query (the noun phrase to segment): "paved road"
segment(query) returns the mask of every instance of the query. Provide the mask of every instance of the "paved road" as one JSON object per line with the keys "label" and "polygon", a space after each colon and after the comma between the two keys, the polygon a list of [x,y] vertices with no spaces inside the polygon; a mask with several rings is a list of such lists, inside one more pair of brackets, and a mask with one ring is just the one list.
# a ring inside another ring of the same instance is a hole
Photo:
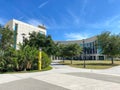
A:
{"label": "paved road", "polygon": [[66,74],[71,75],[81,77],[89,78],[99,80],[107,81],[111,82],[120,83],[120,76],[107,75],[101,74],[92,73],[80,72],[75,72],[73,73],[68,73]]}
{"label": "paved road", "polygon": [[0,84],[0,90],[69,90],[62,87],[58,86],[48,83],[47,83],[43,81],[38,80],[31,78],[27,78],[29,79],[24,79],[11,82],[4,84]]}

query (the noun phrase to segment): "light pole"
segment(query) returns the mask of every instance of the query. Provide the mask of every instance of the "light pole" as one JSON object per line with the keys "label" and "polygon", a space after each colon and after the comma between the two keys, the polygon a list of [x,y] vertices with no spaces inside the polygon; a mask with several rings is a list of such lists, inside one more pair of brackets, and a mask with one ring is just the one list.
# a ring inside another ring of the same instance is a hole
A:
{"label": "light pole", "polygon": [[84,68],[86,68],[85,59],[85,45],[84,47],[85,42],[83,38],[83,56],[84,64]]}
{"label": "light pole", "polygon": [[42,59],[41,61],[42,55],[42,48],[39,48],[39,52],[38,63],[38,70],[41,70],[42,64]]}

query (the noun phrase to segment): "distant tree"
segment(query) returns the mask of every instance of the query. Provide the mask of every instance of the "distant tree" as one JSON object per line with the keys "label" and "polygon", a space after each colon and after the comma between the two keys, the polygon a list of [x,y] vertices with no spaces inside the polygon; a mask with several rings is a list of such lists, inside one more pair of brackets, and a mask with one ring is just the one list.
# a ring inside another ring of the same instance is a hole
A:
{"label": "distant tree", "polygon": [[66,44],[68,45],[64,45],[66,46],[64,47],[62,52],[64,56],[72,57],[71,61],[71,65],[72,63],[73,57],[75,56],[79,56],[82,52],[82,48],[77,44]]}
{"label": "distant tree", "polygon": [[44,50],[46,54],[47,52],[48,56],[55,55],[56,53],[57,48],[56,50],[57,47],[56,44],[55,44],[50,35],[46,36],[46,38],[44,48],[45,46]]}
{"label": "distant tree", "polygon": [[5,50],[10,47],[13,46],[14,40],[14,31],[10,30],[7,28],[1,27],[0,25],[0,48],[4,50]]}
{"label": "distant tree", "polygon": [[97,36],[98,40],[98,45],[101,49],[101,53],[106,55],[110,57],[111,57],[112,65],[114,63],[113,60],[114,57],[120,54],[120,35],[118,34],[119,35],[112,34],[109,32],[105,32],[101,33],[101,34]]}
{"label": "distant tree", "polygon": [[57,47],[56,50],[57,48],[56,52],[56,56],[62,57],[64,63],[64,58],[67,57],[64,53],[66,46],[67,45],[57,43],[56,46]]}
{"label": "distant tree", "polygon": [[55,56],[59,56],[57,57],[61,56],[61,53],[60,53],[62,49],[61,44],[57,43],[55,43],[55,49],[54,47],[55,51]]}

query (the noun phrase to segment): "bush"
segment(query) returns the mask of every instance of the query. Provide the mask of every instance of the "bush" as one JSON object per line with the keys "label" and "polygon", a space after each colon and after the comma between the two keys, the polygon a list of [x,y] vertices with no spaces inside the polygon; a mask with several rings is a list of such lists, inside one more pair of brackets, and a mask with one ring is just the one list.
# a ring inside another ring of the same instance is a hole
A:
{"label": "bush", "polygon": [[[48,68],[51,63],[51,60],[45,52],[42,52],[42,67],[40,67],[44,70],[46,68]],[[38,70],[38,59],[35,59],[33,62],[32,69],[30,70]]]}
{"label": "bush", "polygon": [[[15,50],[9,49],[7,52],[6,50],[3,54],[3,51],[0,51],[0,73],[5,72],[11,72],[18,71],[22,71],[26,69],[27,70],[37,70],[38,68],[38,52],[39,52],[38,50],[33,48],[34,47],[29,47],[27,46],[25,50]],[[42,53],[42,68],[41,66],[42,70],[46,69],[44,70],[50,69],[48,68],[51,62],[51,61],[47,54],[43,52]],[[27,68],[28,64],[30,65],[30,68]]]}
{"label": "bush", "polygon": [[49,67],[50,63],[51,65],[51,60],[45,52],[42,52],[42,69]]}

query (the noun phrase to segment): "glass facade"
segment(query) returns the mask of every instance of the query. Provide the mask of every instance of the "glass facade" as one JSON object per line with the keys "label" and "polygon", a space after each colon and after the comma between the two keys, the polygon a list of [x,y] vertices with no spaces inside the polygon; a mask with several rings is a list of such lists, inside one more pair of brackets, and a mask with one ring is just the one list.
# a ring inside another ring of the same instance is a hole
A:
{"label": "glass facade", "polygon": [[[85,43],[83,44],[85,45],[81,44],[79,45],[82,46],[85,54],[97,54],[97,52],[96,41],[93,42]],[[83,48],[83,46],[84,46],[84,47]]]}
{"label": "glass facade", "polygon": [[104,60],[106,58],[104,54],[103,56],[101,53],[101,47],[97,45],[98,43],[96,36],[94,37],[93,37],[86,39],[81,40],[69,41],[64,41],[63,43],[63,41],[60,43],[64,44],[68,43],[66,44],[72,44],[76,43],[80,45],[79,46],[83,48],[82,54],[81,54],[78,56],[73,57],[76,59],[83,60],[83,59],[88,60]]}
{"label": "glass facade", "polygon": [[[100,53],[101,49],[98,45],[97,47],[97,40],[96,40],[92,42],[87,42],[86,44],[85,39],[82,43],[82,44],[79,45],[82,47],[83,47],[83,53],[81,57],[82,57],[82,60],[84,58],[88,60],[98,60],[96,59],[103,60],[104,58],[104,56],[99,54],[102,54]],[[100,55],[100,56],[99,57],[99,55]]]}

